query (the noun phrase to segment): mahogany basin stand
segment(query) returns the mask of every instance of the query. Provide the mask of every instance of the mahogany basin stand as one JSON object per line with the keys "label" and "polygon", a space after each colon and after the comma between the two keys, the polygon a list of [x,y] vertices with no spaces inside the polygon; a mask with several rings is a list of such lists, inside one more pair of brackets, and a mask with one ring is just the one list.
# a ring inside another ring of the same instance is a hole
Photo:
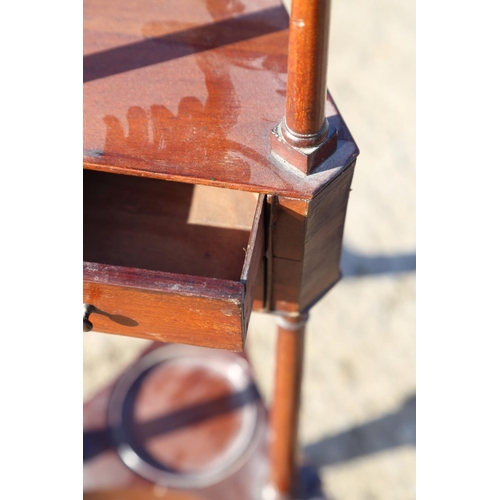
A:
{"label": "mahogany basin stand", "polygon": [[[326,73],[330,0],[293,0],[290,17],[279,0],[84,0],[84,329],[155,340],[128,370],[84,405],[84,497],[90,499],[278,499],[311,498],[318,493],[299,470],[297,434],[307,312],[340,280],[339,265],[346,209],[358,149],[326,88]],[[269,418],[254,383],[250,365],[243,351],[251,310],[275,314],[278,326],[274,399]]]}

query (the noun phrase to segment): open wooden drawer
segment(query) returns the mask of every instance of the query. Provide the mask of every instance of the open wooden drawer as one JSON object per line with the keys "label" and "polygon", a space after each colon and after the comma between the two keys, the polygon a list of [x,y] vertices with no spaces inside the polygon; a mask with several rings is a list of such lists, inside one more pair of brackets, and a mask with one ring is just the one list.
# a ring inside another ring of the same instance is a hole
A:
{"label": "open wooden drawer", "polygon": [[84,303],[95,307],[90,317],[95,331],[233,350],[242,350],[256,288],[261,286],[264,245],[263,195],[240,191],[84,170]]}

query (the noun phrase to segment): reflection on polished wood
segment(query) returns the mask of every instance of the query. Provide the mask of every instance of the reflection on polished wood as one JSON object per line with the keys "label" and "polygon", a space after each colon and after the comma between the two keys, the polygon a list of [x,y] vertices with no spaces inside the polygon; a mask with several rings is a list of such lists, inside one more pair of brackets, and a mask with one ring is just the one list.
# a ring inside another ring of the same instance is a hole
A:
{"label": "reflection on polished wood", "polygon": [[[286,128],[292,135],[291,139],[298,146],[315,146],[325,137],[319,134],[325,122],[326,80],[330,10],[330,0],[311,0],[307,2],[293,2],[291,13],[286,116]],[[302,136],[313,136],[308,140],[300,141],[296,134]]]}
{"label": "reflection on polished wood", "polygon": [[[267,480],[279,493],[290,494],[295,486],[297,429],[303,356],[305,318],[309,309],[340,279],[340,255],[348,198],[358,149],[326,88],[326,56],[330,0],[295,0],[291,30],[287,13],[280,0],[84,0],[84,302],[92,307],[91,321],[96,331],[237,351],[242,351],[252,308],[287,315],[278,330],[276,387],[272,418],[271,463],[265,442],[233,479],[238,499],[250,498]],[[141,498],[160,497],[185,500],[181,493],[161,491],[129,470],[113,450],[108,450],[92,465],[94,477],[103,480],[108,492],[98,492],[97,485],[87,500],[112,499],[114,494],[131,500],[141,490]],[[101,418],[108,393],[105,389],[86,409],[88,419]],[[222,491],[212,498],[234,500]],[[265,481],[253,478],[262,472],[265,467]],[[238,474],[249,474],[241,483]]]}
{"label": "reflection on polished wood", "polygon": [[210,0],[163,1],[85,0],[84,5],[84,162],[85,168],[142,176],[308,198],[339,174],[343,166],[353,161],[358,150],[331,99],[326,102],[326,116],[339,131],[339,145],[335,154],[315,175],[305,179],[280,165],[271,154],[269,133],[285,114],[287,70],[288,14],[279,0],[216,1]]}
{"label": "reflection on polished wood", "polygon": [[301,385],[303,368],[305,327],[308,315],[278,317],[278,333],[276,349],[276,366],[274,394],[270,425],[271,429],[271,447],[270,451],[271,465],[271,479],[273,485],[280,494],[288,494],[298,489],[297,480],[297,437],[299,417]]}

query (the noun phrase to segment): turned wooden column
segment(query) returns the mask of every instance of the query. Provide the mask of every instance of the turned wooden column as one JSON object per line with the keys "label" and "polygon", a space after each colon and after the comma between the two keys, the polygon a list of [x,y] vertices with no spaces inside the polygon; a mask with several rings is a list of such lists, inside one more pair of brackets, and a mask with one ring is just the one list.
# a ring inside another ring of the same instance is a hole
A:
{"label": "turned wooden column", "polygon": [[276,493],[282,496],[291,495],[296,487],[296,475],[297,465],[296,458],[301,386],[303,365],[305,327],[308,316],[305,314],[293,316],[277,316],[278,332],[276,351],[276,365],[274,399],[271,415],[271,483]]}
{"label": "turned wooden column", "polygon": [[292,4],[289,33],[289,50],[286,113],[282,131],[285,140],[292,145],[300,147],[308,147],[315,146],[325,140],[328,130],[328,124],[325,118],[326,82],[330,9],[330,0],[294,0]]}
{"label": "turned wooden column", "polygon": [[293,0],[289,26],[288,73],[285,117],[271,132],[271,151],[279,158],[298,170],[307,175],[333,154],[337,146],[338,133],[335,127],[329,125],[325,115],[325,110],[327,91],[326,85],[330,10],[330,0]]}

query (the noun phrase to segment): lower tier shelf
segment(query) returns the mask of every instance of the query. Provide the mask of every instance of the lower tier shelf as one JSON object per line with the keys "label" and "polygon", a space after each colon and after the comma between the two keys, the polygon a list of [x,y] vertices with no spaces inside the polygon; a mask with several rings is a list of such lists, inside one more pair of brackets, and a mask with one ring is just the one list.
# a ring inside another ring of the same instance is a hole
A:
{"label": "lower tier shelf", "polygon": [[[89,500],[145,500],[162,498],[166,500],[265,500],[276,498],[269,486],[268,427],[267,412],[256,386],[249,361],[243,354],[176,344],[152,343],[120,377],[84,404],[83,414],[84,476],[84,499]],[[300,475],[301,490],[300,499],[322,499],[319,477],[311,467],[302,467]]]}

